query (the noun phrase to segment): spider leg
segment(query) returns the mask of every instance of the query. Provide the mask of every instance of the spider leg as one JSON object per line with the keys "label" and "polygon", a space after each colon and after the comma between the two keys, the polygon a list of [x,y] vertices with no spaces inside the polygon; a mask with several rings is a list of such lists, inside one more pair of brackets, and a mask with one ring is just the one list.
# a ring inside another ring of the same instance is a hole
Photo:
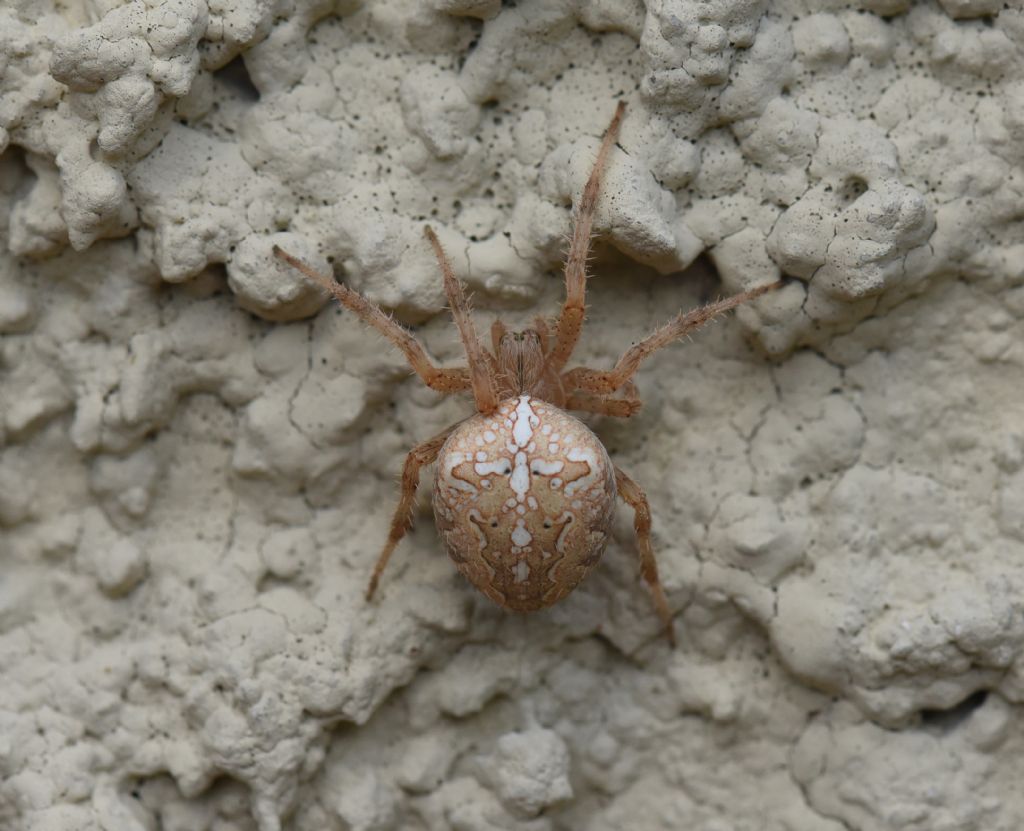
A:
{"label": "spider leg", "polygon": [[456,277],[449,261],[433,229],[427,225],[424,232],[434,250],[443,275],[445,292],[448,298],[453,318],[459,330],[469,365],[469,372],[477,410],[484,414],[489,414],[497,408],[498,401],[494,368],[477,336],[470,314],[470,306],[460,281]]}
{"label": "spider leg", "polygon": [[606,371],[577,367],[563,374],[563,381],[567,389],[574,389],[603,394],[608,394],[618,389],[631,379],[645,359],[658,350],[698,329],[724,313],[746,302],[782,286],[780,281],[737,294],[722,300],[699,307],[686,313],[682,313],[627,350],[622,356],[611,371]]}
{"label": "spider leg", "polygon": [[607,161],[617,137],[625,108],[625,102],[620,101],[614,116],[605,133],[591,173],[576,208],[573,233],[565,269],[566,297],[555,327],[555,343],[546,360],[547,368],[560,373],[568,361],[578,341],[583,324],[585,311],[586,266],[590,248],[592,224],[600,191],[601,181]]}
{"label": "spider leg", "polygon": [[565,409],[574,410],[620,418],[629,418],[637,413],[643,405],[632,382],[627,382],[623,389],[624,395],[615,398],[603,396],[599,394],[576,391],[569,394],[566,398]]}
{"label": "spider leg", "polygon": [[538,335],[543,354],[547,354],[550,342],[550,332],[547,320],[542,316],[536,316],[534,319],[534,328]]}
{"label": "spider leg", "polygon": [[440,368],[434,365],[421,345],[412,334],[376,305],[357,292],[327,276],[319,273],[297,258],[275,245],[272,250],[275,256],[292,266],[308,279],[334,296],[339,303],[356,314],[363,322],[376,330],[402,351],[412,368],[425,384],[432,389],[447,394],[467,390],[472,386],[467,368]]}
{"label": "spider leg", "polygon": [[497,319],[492,322],[491,331],[492,350],[496,356],[500,351],[500,342],[502,338],[507,332],[507,327],[501,320]]}
{"label": "spider leg", "polygon": [[673,649],[676,644],[672,614],[660,580],[651,542],[651,514],[646,495],[639,485],[616,466],[615,470],[616,484],[619,496],[634,510],[634,526],[640,558],[641,575],[651,589],[655,608],[665,628],[665,633]]}
{"label": "spider leg", "polygon": [[381,575],[397,545],[412,526],[412,514],[421,468],[435,461],[448,437],[458,425],[451,426],[436,436],[417,445],[408,453],[403,468],[401,480],[401,494],[392,519],[389,535],[376,563],[365,594],[367,601],[371,600],[376,589]]}

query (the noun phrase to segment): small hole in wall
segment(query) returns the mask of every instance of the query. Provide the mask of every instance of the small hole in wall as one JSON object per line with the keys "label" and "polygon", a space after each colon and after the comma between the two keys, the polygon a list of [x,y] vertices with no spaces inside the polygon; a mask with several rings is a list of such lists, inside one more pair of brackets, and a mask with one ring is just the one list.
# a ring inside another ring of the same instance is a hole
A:
{"label": "small hole in wall", "polygon": [[986,701],[989,693],[985,690],[980,690],[973,693],[952,707],[945,709],[921,709],[920,718],[923,727],[936,729],[941,732],[946,733],[953,731],[963,724],[975,710],[979,709]]}
{"label": "small hole in wall", "polygon": [[702,254],[683,272],[696,288],[698,293],[697,302],[701,304],[712,302],[724,295],[720,276],[716,267],[710,257],[706,254]]}
{"label": "small hole in wall", "polygon": [[868,190],[868,184],[865,179],[857,176],[849,176],[843,183],[839,191],[839,198],[846,204],[852,203],[864,193]]}
{"label": "small hole in wall", "polygon": [[38,177],[28,164],[25,151],[20,147],[11,143],[6,150],[0,155],[0,193],[10,198],[18,199],[27,195],[36,184]]}
{"label": "small hole in wall", "polygon": [[243,59],[240,55],[214,73],[214,78],[216,82],[226,88],[237,98],[244,101],[255,102],[260,99],[259,91],[253,83]]}

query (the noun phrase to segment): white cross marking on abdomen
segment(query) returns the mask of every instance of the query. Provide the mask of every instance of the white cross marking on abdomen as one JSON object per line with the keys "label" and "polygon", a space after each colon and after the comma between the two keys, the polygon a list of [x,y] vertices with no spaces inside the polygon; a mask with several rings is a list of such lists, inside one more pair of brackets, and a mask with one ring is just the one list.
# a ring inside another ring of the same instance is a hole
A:
{"label": "white cross marking on abdomen", "polygon": [[519,448],[526,448],[532,438],[534,429],[540,424],[540,419],[534,412],[530,404],[530,397],[526,395],[521,395],[515,410],[515,423],[513,429],[513,438]]}

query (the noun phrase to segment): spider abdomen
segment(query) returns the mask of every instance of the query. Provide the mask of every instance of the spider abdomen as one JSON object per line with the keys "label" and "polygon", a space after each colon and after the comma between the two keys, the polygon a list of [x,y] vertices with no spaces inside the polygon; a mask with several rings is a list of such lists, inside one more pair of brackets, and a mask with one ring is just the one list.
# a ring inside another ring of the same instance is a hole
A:
{"label": "spider abdomen", "polygon": [[438,457],[433,503],[437,526],[447,551],[461,572],[480,590],[499,605],[518,611],[530,611],[552,605],[570,592],[598,560],[606,545],[616,496],[614,468],[601,442],[582,422],[549,403],[525,394],[501,402],[494,414],[477,414],[460,425],[446,441]]}

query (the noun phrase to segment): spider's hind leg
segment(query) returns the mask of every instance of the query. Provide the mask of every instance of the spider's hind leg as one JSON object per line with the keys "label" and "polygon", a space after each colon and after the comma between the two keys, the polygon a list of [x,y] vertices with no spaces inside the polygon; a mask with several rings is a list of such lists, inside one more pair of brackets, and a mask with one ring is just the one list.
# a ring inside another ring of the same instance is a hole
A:
{"label": "spider's hind leg", "polygon": [[634,511],[634,527],[637,539],[642,577],[648,584],[652,593],[655,608],[664,626],[665,633],[672,647],[676,644],[672,614],[660,580],[651,542],[651,514],[646,495],[639,485],[616,466],[615,471],[616,484],[619,495]]}
{"label": "spider's hind leg", "polygon": [[401,495],[393,516],[388,538],[375,566],[365,594],[366,600],[372,599],[382,573],[386,566],[393,551],[412,526],[412,514],[421,468],[434,462],[437,458],[445,442],[457,425],[453,425],[438,435],[414,447],[406,457],[401,478]]}

